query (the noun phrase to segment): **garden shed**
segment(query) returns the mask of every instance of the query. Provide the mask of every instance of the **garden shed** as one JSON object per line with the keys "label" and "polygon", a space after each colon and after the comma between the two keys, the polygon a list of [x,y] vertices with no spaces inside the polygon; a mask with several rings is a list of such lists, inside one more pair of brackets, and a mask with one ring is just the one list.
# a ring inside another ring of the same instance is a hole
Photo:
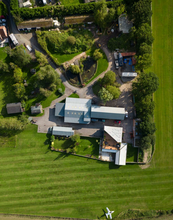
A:
{"label": "garden shed", "polygon": [[38,102],[35,106],[31,106],[31,114],[39,114],[43,112],[42,107],[43,106],[39,103]]}
{"label": "garden shed", "polygon": [[134,24],[130,21],[129,20],[126,14],[123,14],[119,16],[118,21],[119,27],[119,31],[125,33],[129,33],[130,29],[133,25]]}
{"label": "garden shed", "polygon": [[52,130],[52,135],[59,136],[64,136],[68,137],[74,135],[74,132],[72,128],[70,127],[60,127],[54,126]]}
{"label": "garden shed", "polygon": [[82,23],[93,22],[94,21],[94,17],[90,15],[83,15],[79,16],[71,16],[65,17],[65,24],[69,25],[70,24],[77,24]]}
{"label": "garden shed", "polygon": [[20,102],[16,103],[10,103],[6,105],[7,113],[9,114],[22,113],[23,111],[23,109]]}

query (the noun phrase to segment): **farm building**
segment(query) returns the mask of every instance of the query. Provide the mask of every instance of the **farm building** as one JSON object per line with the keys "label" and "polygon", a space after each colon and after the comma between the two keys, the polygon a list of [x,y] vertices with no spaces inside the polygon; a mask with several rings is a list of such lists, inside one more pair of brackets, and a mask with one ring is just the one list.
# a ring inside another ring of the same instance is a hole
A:
{"label": "farm building", "polygon": [[127,143],[122,143],[122,137],[123,129],[122,127],[104,126],[104,136],[102,144],[102,150],[103,154],[102,158],[104,161],[104,158],[109,161],[115,161],[115,164],[118,165],[126,165]]}
{"label": "farm building", "polygon": [[60,127],[54,126],[52,130],[52,135],[59,136],[64,136],[68,137],[74,135],[74,132],[71,127]]}
{"label": "farm building", "polygon": [[118,21],[119,27],[119,31],[125,33],[129,33],[130,29],[133,25],[134,24],[130,21],[128,19],[126,14],[123,14],[119,16]]}
{"label": "farm building", "polygon": [[125,108],[109,107],[102,106],[92,105],[91,110],[91,118],[108,119],[120,120],[124,120],[125,116]]}
{"label": "farm building", "polygon": [[64,122],[69,123],[75,123],[88,124],[91,122],[91,118],[98,119],[107,119],[120,120],[124,120],[126,112],[125,113],[125,108],[107,107],[92,105],[91,104],[91,99],[71,98],[66,98],[66,99],[65,103],[56,103],[55,108],[55,116],[62,117],[64,117]]}
{"label": "farm building", "polygon": [[38,103],[34,106],[31,106],[31,114],[39,114],[43,112],[42,107],[42,105]]}
{"label": "farm building", "polygon": [[23,111],[23,109],[20,102],[16,103],[10,103],[6,105],[7,113],[10,114],[22,113]]}
{"label": "farm building", "polygon": [[24,21],[17,25],[18,29],[18,30],[29,29],[35,28],[48,27],[52,27],[53,25],[53,19],[51,18],[47,19],[41,18],[42,19],[37,19]]}
{"label": "farm building", "polygon": [[82,23],[93,22],[94,21],[94,17],[90,15],[83,15],[79,16],[71,16],[65,17],[65,24],[77,24]]}

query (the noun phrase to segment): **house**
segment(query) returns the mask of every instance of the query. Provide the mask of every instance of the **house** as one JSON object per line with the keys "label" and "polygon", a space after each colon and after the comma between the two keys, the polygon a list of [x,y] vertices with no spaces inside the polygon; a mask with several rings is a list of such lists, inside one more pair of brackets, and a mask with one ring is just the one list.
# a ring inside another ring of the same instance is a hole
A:
{"label": "house", "polygon": [[36,105],[35,106],[31,106],[31,114],[38,114],[43,113],[42,106],[40,103],[36,103]]}
{"label": "house", "polygon": [[8,37],[6,27],[4,26],[0,26],[0,41],[2,41]]}
{"label": "house", "polygon": [[109,107],[93,105],[91,103],[91,99],[71,98],[66,98],[66,99],[65,103],[56,103],[55,108],[55,116],[62,117],[64,117],[64,122],[69,123],[73,123],[88,124],[91,122],[91,118],[98,119],[107,119],[120,120],[124,120],[126,112],[125,109],[126,108]]}
{"label": "house", "polygon": [[20,102],[16,103],[10,103],[6,105],[7,113],[10,114],[22,113],[23,111],[23,109]]}
{"label": "house", "polygon": [[126,165],[127,146],[127,144],[126,143],[122,143],[122,139],[123,129],[122,127],[104,126],[104,137],[102,143],[102,158],[103,160],[114,161],[116,165]]}
{"label": "house", "polygon": [[40,29],[42,27],[53,27],[53,19],[51,18],[46,19],[44,18],[40,18],[42,19],[38,19],[28,20],[24,21],[17,25],[18,30],[31,29]]}
{"label": "house", "polygon": [[74,132],[71,127],[60,127],[54,126],[52,130],[52,135],[59,136],[63,136],[68,137],[74,135]]}
{"label": "house", "polygon": [[133,25],[134,24],[130,21],[128,19],[126,14],[123,14],[119,16],[118,21],[119,27],[119,31],[123,33],[129,33],[130,29]]}
{"label": "house", "polygon": [[29,0],[23,3],[23,7],[27,8],[25,7],[31,7],[32,5],[32,4]]}

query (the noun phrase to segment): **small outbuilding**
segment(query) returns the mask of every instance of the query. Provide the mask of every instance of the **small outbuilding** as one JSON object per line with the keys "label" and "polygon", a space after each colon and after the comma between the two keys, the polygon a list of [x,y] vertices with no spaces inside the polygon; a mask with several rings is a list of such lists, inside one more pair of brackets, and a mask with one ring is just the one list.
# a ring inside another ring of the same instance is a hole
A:
{"label": "small outbuilding", "polygon": [[38,114],[43,113],[42,106],[40,103],[36,103],[36,105],[35,106],[31,106],[31,114]]}
{"label": "small outbuilding", "polygon": [[45,19],[47,18],[39,18],[41,19],[27,20],[26,20],[17,25],[18,29],[18,30],[29,29],[35,28],[38,29],[42,27],[53,27],[53,19],[51,18]]}
{"label": "small outbuilding", "polygon": [[68,137],[74,135],[74,129],[73,131],[71,127],[60,127],[54,126],[52,130],[52,135],[59,136],[64,136]]}
{"label": "small outbuilding", "polygon": [[119,27],[119,31],[123,33],[129,33],[130,29],[133,25],[133,23],[132,22],[128,20],[128,18],[126,14],[123,14],[119,16],[118,21]]}
{"label": "small outbuilding", "polygon": [[55,108],[55,116],[62,117],[64,117],[64,115],[65,103],[56,103]]}
{"label": "small outbuilding", "polygon": [[23,109],[20,102],[16,103],[10,103],[6,105],[7,113],[10,114],[22,113],[23,111]]}
{"label": "small outbuilding", "polygon": [[32,5],[32,4],[29,0],[23,3],[23,7],[28,8],[26,7],[31,7]]}

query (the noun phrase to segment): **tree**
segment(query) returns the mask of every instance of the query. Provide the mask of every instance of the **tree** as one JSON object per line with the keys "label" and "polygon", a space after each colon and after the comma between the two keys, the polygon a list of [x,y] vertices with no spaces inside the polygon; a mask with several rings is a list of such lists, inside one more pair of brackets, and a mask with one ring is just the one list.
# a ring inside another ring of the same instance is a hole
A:
{"label": "tree", "polygon": [[106,23],[107,10],[107,6],[105,0],[103,0],[96,3],[96,4],[94,16],[95,23],[99,26],[102,30],[106,28],[107,22]]}
{"label": "tree", "polygon": [[116,76],[114,72],[113,71],[110,71],[106,72],[106,74],[104,76],[102,81],[103,85],[113,85],[116,79]]}
{"label": "tree", "polygon": [[56,89],[57,85],[60,85],[59,75],[58,74],[50,65],[46,65],[46,66],[40,68],[40,69],[36,74],[35,76],[37,81],[38,81],[41,86],[42,87],[52,89],[50,90]]}
{"label": "tree", "polygon": [[115,99],[119,98],[120,94],[120,89],[115,86],[108,85],[106,88],[107,89],[109,93],[113,95],[113,99]]}
{"label": "tree", "polygon": [[93,54],[93,59],[96,61],[102,58],[103,56],[103,55],[100,51],[99,53],[99,49],[96,49]]}
{"label": "tree", "polygon": [[138,44],[139,45],[143,43],[145,43],[149,45],[153,45],[152,44],[154,40],[153,35],[152,37],[151,26],[147,23],[143,23],[136,31],[137,42]]}
{"label": "tree", "polygon": [[140,145],[142,149],[148,149],[151,145],[151,140],[150,136],[144,136],[142,137],[141,137],[140,141]]}
{"label": "tree", "polygon": [[76,38],[73,36],[68,36],[66,40],[67,40],[67,41],[70,45],[74,45],[76,42]]}
{"label": "tree", "polygon": [[135,26],[139,26],[142,23],[149,23],[150,21],[150,19],[152,14],[151,7],[151,0],[140,0],[138,1],[130,1],[134,4],[130,5],[132,6],[127,8],[128,14],[129,15],[131,20],[133,19],[134,21]]}
{"label": "tree", "polygon": [[18,99],[22,99],[24,97],[25,93],[25,88],[23,84],[24,83],[17,83],[13,85],[14,89],[14,92],[15,94]]}
{"label": "tree", "polygon": [[139,48],[139,53],[138,51],[139,55],[143,56],[141,55],[147,54],[151,54],[152,50],[151,46],[144,42],[144,43],[141,44]]}
{"label": "tree", "polygon": [[71,140],[76,143],[80,143],[80,135],[78,134],[74,134],[76,135],[71,136]]}
{"label": "tree", "polygon": [[0,14],[3,15],[1,14],[6,15],[7,13],[7,8],[5,4],[1,1],[0,2]]}
{"label": "tree", "polygon": [[115,9],[114,8],[110,8],[108,11],[108,12],[105,18],[106,20],[107,25],[108,24],[112,22],[115,18]]}
{"label": "tree", "polygon": [[70,71],[74,74],[79,74],[80,73],[80,69],[78,65],[70,65]]}
{"label": "tree", "polygon": [[47,98],[48,97],[51,95],[51,91],[47,90],[49,89],[40,88],[40,94],[45,97]]}
{"label": "tree", "polygon": [[9,68],[7,63],[6,63],[2,60],[0,60],[0,72],[3,73],[8,73],[9,72]]}
{"label": "tree", "polygon": [[40,65],[41,66],[46,66],[44,65],[48,64],[48,62],[46,56],[40,52],[36,50],[35,49],[35,54],[36,58]]}
{"label": "tree", "polygon": [[107,90],[103,87],[102,88],[99,92],[98,94],[100,98],[104,103],[105,105],[107,101],[109,101],[113,99],[113,95]]}
{"label": "tree", "polygon": [[139,78],[138,76],[137,82],[134,82],[132,85],[133,90],[133,94],[138,98],[138,100],[142,97],[153,94],[158,88],[159,86],[159,81],[157,75],[151,72],[149,73],[141,73]]}
{"label": "tree", "polygon": [[29,124],[28,116],[27,115],[23,115],[23,114],[19,116],[19,120],[22,124],[24,128],[25,128],[27,124]]}
{"label": "tree", "polygon": [[14,70],[14,79],[16,83],[21,83],[23,79],[23,75],[22,70],[18,67],[17,66]]}
{"label": "tree", "polygon": [[136,59],[136,69],[143,71],[145,69],[149,68],[152,64],[152,55],[148,53],[145,53],[145,54],[137,56]]}
{"label": "tree", "polygon": [[153,115],[154,110],[155,106],[155,104],[153,100],[152,101],[152,96],[150,95],[143,97],[138,100],[137,98],[135,105],[137,113],[140,117],[141,118],[147,120],[149,115]]}
{"label": "tree", "polygon": [[23,45],[19,45],[21,46],[18,46],[11,50],[11,52],[9,49],[9,55],[12,59],[12,60],[17,66],[21,67],[21,68],[29,63],[30,63],[31,59],[31,57],[26,51],[25,47]]}
{"label": "tree", "polygon": [[142,121],[140,124],[140,128],[142,135],[146,136],[147,135],[153,135],[155,133],[156,129],[155,123],[151,121]]}

